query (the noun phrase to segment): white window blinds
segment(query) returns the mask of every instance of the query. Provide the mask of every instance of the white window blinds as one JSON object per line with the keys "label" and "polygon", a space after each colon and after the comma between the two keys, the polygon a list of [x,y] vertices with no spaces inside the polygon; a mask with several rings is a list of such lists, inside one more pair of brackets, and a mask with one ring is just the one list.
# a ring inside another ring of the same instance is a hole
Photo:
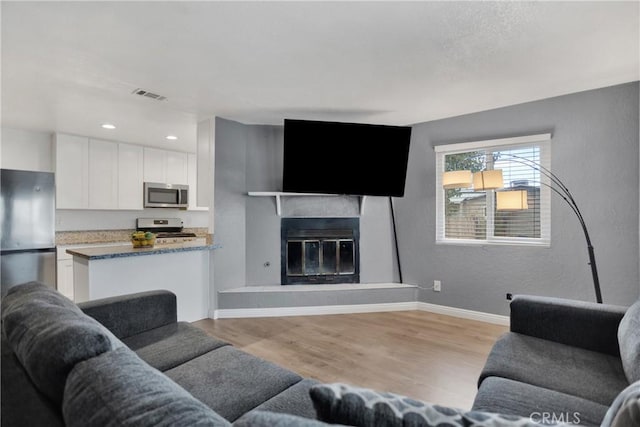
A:
{"label": "white window blinds", "polygon": [[[436,243],[550,245],[550,192],[548,180],[543,172],[550,169],[550,134],[436,146],[436,168],[437,220]],[[502,188],[494,190],[479,190],[471,188],[457,188],[443,189],[442,176],[445,171],[469,170],[475,172],[490,170],[502,170]]]}

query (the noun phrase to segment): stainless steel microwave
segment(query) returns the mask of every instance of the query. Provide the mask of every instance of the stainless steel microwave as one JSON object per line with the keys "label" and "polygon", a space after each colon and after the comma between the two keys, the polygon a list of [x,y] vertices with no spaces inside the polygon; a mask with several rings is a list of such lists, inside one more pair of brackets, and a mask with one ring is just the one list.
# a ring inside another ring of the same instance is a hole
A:
{"label": "stainless steel microwave", "polygon": [[189,201],[189,192],[188,185],[176,184],[167,184],[163,183],[145,182],[144,185],[144,208],[187,208]]}

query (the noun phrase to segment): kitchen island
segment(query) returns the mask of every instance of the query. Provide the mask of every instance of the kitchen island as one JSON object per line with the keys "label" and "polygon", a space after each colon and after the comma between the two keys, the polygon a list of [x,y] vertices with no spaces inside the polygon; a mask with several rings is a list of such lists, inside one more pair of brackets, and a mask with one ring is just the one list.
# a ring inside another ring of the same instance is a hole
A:
{"label": "kitchen island", "polygon": [[73,257],[74,295],[75,302],[80,302],[132,293],[163,289],[176,293],[178,308],[178,321],[193,321],[209,317],[209,275],[211,251],[220,246],[212,243],[186,242],[182,243],[158,245],[152,248],[135,248],[130,244],[114,246],[66,249]]}

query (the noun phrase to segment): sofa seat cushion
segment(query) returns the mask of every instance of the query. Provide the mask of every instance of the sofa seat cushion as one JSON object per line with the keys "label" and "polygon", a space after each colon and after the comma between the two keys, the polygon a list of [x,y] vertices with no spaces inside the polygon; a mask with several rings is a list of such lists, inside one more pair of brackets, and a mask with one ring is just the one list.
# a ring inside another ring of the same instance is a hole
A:
{"label": "sofa seat cushion", "polygon": [[225,346],[202,355],[164,373],[227,420],[232,421],[302,380],[300,376],[283,368],[229,346]]}
{"label": "sofa seat cushion", "polygon": [[492,376],[510,379],[590,400],[608,406],[628,384],[619,358],[617,357],[511,332],[503,335],[492,348],[480,377],[479,384],[486,378]]}
{"label": "sofa seat cushion", "polygon": [[309,392],[311,387],[319,383],[312,379],[304,379],[263,403],[254,409],[254,411],[267,411],[271,412],[284,413],[306,418],[315,419],[316,413]]}
{"label": "sofa seat cushion", "polygon": [[36,387],[57,405],[61,403],[65,382],[68,374],[75,364],[123,345],[112,333],[94,319],[86,315],[72,302],[56,291],[38,282],[32,282],[11,288],[2,301],[2,327],[9,344]]}
{"label": "sofa seat cushion", "polygon": [[177,322],[157,328],[123,339],[123,342],[151,366],[161,371],[166,371],[215,349],[230,344],[207,335],[204,331],[186,322]]}
{"label": "sofa seat cushion", "polygon": [[588,426],[599,426],[607,411],[607,406],[584,399],[555,391],[499,377],[489,377],[482,382],[474,401],[473,410],[515,415],[523,417],[530,417],[533,421],[540,420],[544,417],[561,421]]}
{"label": "sofa seat cushion", "polygon": [[640,380],[640,299],[628,309],[620,323],[618,331],[618,339],[623,367],[629,383],[632,383]]}
{"label": "sofa seat cushion", "polygon": [[130,426],[148,427],[200,426],[223,427],[231,425],[225,420],[157,370],[153,369],[128,348],[124,347],[77,364],[69,375],[64,394],[63,414],[66,425],[72,427],[84,427],[99,426],[103,427]]}

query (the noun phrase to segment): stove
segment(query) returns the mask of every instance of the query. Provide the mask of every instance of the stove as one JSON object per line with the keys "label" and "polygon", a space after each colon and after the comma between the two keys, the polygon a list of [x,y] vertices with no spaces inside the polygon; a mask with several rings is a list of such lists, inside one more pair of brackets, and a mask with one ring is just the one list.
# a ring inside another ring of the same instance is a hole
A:
{"label": "stove", "polygon": [[157,233],[156,244],[161,244],[182,243],[196,240],[197,236],[193,233]]}
{"label": "stove", "polygon": [[182,243],[196,240],[197,238],[196,233],[183,232],[183,221],[178,218],[138,218],[136,221],[136,230],[141,231],[149,231],[156,234],[156,244],[161,244]]}

